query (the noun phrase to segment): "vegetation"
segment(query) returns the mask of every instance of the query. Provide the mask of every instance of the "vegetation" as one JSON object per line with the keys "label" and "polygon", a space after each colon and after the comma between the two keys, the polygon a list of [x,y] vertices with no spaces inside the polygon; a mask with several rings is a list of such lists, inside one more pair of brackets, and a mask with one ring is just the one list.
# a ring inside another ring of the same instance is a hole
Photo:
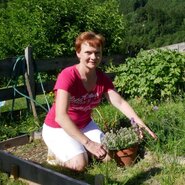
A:
{"label": "vegetation", "polygon": [[[15,100],[15,104],[12,110],[12,106],[13,100],[8,100],[3,107],[0,107],[0,114],[1,118],[0,127],[0,141],[2,141],[24,134],[29,134],[40,129],[44,120],[46,113],[46,107],[44,107],[45,101],[45,97],[41,96],[37,96],[36,100],[39,106],[40,104],[44,109],[38,109],[42,107],[37,106],[37,110],[39,117],[39,121],[34,119],[33,115],[32,114],[27,108],[27,103],[25,99],[26,98],[20,98]],[[51,103],[53,99],[49,93],[47,96],[48,103]]]}
{"label": "vegetation", "polygon": [[[184,181],[185,170],[183,165],[184,163],[185,141],[184,124],[185,116],[184,112],[185,104],[183,89],[180,94],[179,94],[181,85],[184,79],[184,55],[166,50],[154,50],[152,51],[141,51],[136,58],[128,58],[126,64],[121,64],[120,66],[108,67],[107,70],[111,71],[113,68],[117,73],[116,79],[121,77],[122,71],[125,73],[122,77],[127,79],[130,75],[136,80],[129,84],[130,81],[127,81],[127,87],[132,86],[129,92],[138,92],[136,91],[131,91],[135,88],[131,84],[139,81],[141,85],[137,87],[139,91],[142,86],[142,80],[146,78],[146,85],[149,80],[149,85],[156,84],[148,79],[147,79],[150,74],[154,75],[154,82],[158,77],[163,78],[158,85],[161,85],[159,89],[162,89],[163,83],[167,83],[165,87],[172,83],[168,91],[173,93],[168,93],[163,97],[155,93],[158,89],[156,88],[144,96],[137,94],[129,97],[130,103],[147,124],[157,134],[159,138],[157,142],[152,139],[145,134],[144,147],[147,153],[151,152],[151,160],[144,159],[139,161],[133,168],[123,169],[117,168],[114,161],[106,164],[102,164],[94,161],[84,174],[76,175],[70,173],[62,170],[62,173],[65,173],[75,178],[87,181],[87,182],[92,183],[95,178],[92,178],[95,174],[102,173],[106,179],[106,185],[132,184],[136,184],[145,182],[149,184],[152,182],[163,184],[175,185],[182,184]],[[30,115],[26,115],[22,112],[18,118],[8,119],[12,117],[1,118],[0,141],[1,140],[5,140],[11,137],[14,137],[23,133],[29,133],[40,128],[42,126],[37,124]],[[111,128],[115,128],[120,124],[120,120],[124,121],[124,125],[129,121],[118,111],[106,104],[102,104],[101,106],[94,110],[93,115],[94,119],[104,131],[106,131]],[[11,106],[11,101],[8,101],[1,109],[1,111],[9,110]],[[9,181],[7,176],[3,174],[1,180],[2,184],[6,184]],[[43,112],[39,116],[42,125],[44,118],[45,112]],[[16,103],[18,109],[21,109],[22,99]],[[119,84],[119,80],[114,82],[119,90]],[[153,86],[149,86],[149,88],[153,88]],[[43,100],[39,103],[43,104]],[[150,61],[150,66],[147,62]],[[179,156],[181,160],[179,163]],[[153,174],[151,179],[151,173]],[[91,178],[86,178],[90,176]]]}
{"label": "vegetation", "polygon": [[[104,164],[93,161],[84,174],[76,175],[64,170],[62,172],[75,178],[83,180],[93,184],[94,179],[94,175],[100,173],[104,175],[106,179],[106,185],[135,184],[141,183],[151,184],[151,182],[155,182],[159,184],[165,184],[174,185],[183,184],[185,175],[184,163],[185,141],[185,127],[184,123],[185,117],[184,110],[185,106],[184,93],[182,90],[178,95],[180,85],[184,79],[184,55],[174,52],[158,50],[154,51],[143,51],[135,58],[128,58],[126,65],[127,71],[122,65],[113,67],[108,67],[107,70],[115,69],[118,73],[115,79],[120,78],[122,70],[126,73],[121,76],[127,78],[131,75],[137,79],[128,85],[128,87],[138,80],[142,87],[142,79],[147,78],[151,73],[156,76],[152,79],[155,81],[159,76],[163,80],[159,83],[161,90],[163,82],[167,84],[165,87],[172,83],[176,88],[168,89],[170,93],[167,94],[162,98],[156,94],[157,88],[153,91],[154,94],[147,93],[147,96],[138,95],[128,99],[130,99],[130,103],[147,124],[157,134],[159,138],[157,142],[152,139],[145,134],[144,147],[147,153],[151,153],[149,162],[147,158],[139,161],[133,168],[118,168],[114,162],[114,161]],[[11,117],[1,118],[0,140],[5,140],[11,137],[14,137],[23,133],[29,133],[40,128],[42,126],[37,124],[32,117],[26,113],[21,112],[20,117],[11,119]],[[111,128],[116,128],[120,123],[121,119],[125,125],[129,121],[122,114],[106,104],[102,104],[101,106],[94,110],[93,115],[94,119],[104,131],[106,131]],[[8,176],[3,174],[0,182],[6,185],[9,181]],[[8,101],[1,109],[1,111],[9,110],[11,106],[11,101]],[[45,111],[39,114],[41,125],[44,120]],[[20,109],[23,101],[19,99],[16,104],[18,109]],[[10,180],[14,183],[19,183],[19,181]],[[119,81],[115,81],[115,85],[119,85]],[[150,86],[155,82],[149,81]],[[143,71],[148,75],[144,76]],[[130,88],[131,93],[134,87]],[[147,65],[148,61],[150,61],[150,65]],[[140,86],[137,86],[138,90],[140,90]],[[43,104],[43,100],[39,103]],[[179,156],[181,161],[179,163]],[[153,174],[151,178],[151,173]]]}
{"label": "vegetation", "polygon": [[23,54],[25,48],[30,44],[33,48],[34,55],[38,58],[55,57],[59,56],[74,55],[74,39],[80,32],[90,30],[103,34],[106,38],[105,55],[118,53],[124,55],[125,57],[134,56],[142,49],[149,49],[168,45],[181,42],[184,42],[185,31],[185,23],[184,19],[185,15],[185,2],[182,0],[165,1],[155,0],[128,0],[96,0],[92,1],[82,0],[56,0],[58,1],[48,0],[36,1],[32,0],[28,1],[24,0],[12,0],[10,1],[4,1],[0,3],[0,59]]}
{"label": "vegetation", "polygon": [[165,50],[161,50],[157,49],[159,50],[140,51],[136,57],[132,58],[127,58],[125,63],[123,63],[118,66],[117,67],[113,65],[107,68],[107,72],[116,72],[116,77],[114,83],[118,91],[125,95],[127,97],[143,97],[149,101],[156,100],[164,100],[168,98],[172,98],[173,95],[182,95],[184,91],[185,75],[185,55],[175,51]]}
{"label": "vegetation", "polygon": [[11,1],[8,1],[5,8],[0,8],[0,59],[7,57],[21,55],[23,54],[25,48],[30,45],[33,47],[33,52],[37,59],[38,58],[55,57],[63,55],[65,56],[70,55],[70,56],[75,54],[74,49],[74,41],[77,35],[81,32],[91,30],[100,33],[106,37],[105,53],[120,53],[120,46],[122,43],[125,31],[125,21],[124,16],[119,13],[117,0],[102,1],[98,0],[91,1],[85,0],[59,0],[55,1],[51,0],[44,0],[40,1],[30,0],[15,0]]}
{"label": "vegetation", "polygon": [[[94,180],[94,176],[97,174],[103,174],[106,179],[106,185],[141,184],[159,184],[178,185],[184,183],[185,172],[185,168],[183,164],[184,159],[185,145],[185,127],[184,123],[185,117],[184,111],[185,105],[185,100],[181,98],[177,98],[173,100],[169,100],[165,102],[161,102],[155,106],[151,103],[149,103],[143,99],[136,99],[129,100],[130,103],[145,122],[158,136],[158,141],[154,141],[148,134],[145,134],[144,143],[143,142],[146,155],[143,160],[142,157],[133,167],[125,168],[121,168],[117,167],[114,161],[107,163],[100,163],[96,161],[92,161],[86,172],[79,174],[72,173],[69,171],[63,169],[59,171],[70,176],[77,179],[83,180],[89,183],[93,184]],[[104,120],[108,120],[107,125],[112,125],[112,120],[114,121],[119,117],[127,122],[127,118],[124,117],[120,112],[116,112],[114,108],[107,104],[103,104],[94,111],[94,119],[99,121],[100,126],[105,123]],[[8,180],[8,176],[4,174],[0,174],[1,184],[7,184]],[[102,122],[99,116],[98,111],[102,116]],[[18,184],[22,184],[12,180],[12,184],[16,182]],[[52,167],[53,170],[60,170],[58,169]],[[106,114],[107,110],[109,110],[109,114]],[[28,124],[32,120],[28,120]],[[51,166],[45,166],[50,168]],[[116,122],[114,125],[116,126]]]}
{"label": "vegetation", "polygon": [[135,130],[134,128],[130,127],[121,127],[121,128],[113,130],[112,128],[109,132],[106,132],[104,138],[102,139],[102,143],[110,150],[120,150],[125,149],[139,143],[140,141],[139,135],[138,134]]}
{"label": "vegetation", "polygon": [[156,0],[130,0],[129,2],[126,0],[119,0],[120,4],[120,11],[125,15],[127,22],[127,30],[125,38],[125,49],[129,55],[126,56],[134,56],[139,52],[141,48],[146,49],[150,49],[155,47],[155,48],[172,44],[174,44],[185,41],[185,23],[184,19],[185,15],[185,2],[182,0],[172,0],[174,1],[168,0],[164,1]]}

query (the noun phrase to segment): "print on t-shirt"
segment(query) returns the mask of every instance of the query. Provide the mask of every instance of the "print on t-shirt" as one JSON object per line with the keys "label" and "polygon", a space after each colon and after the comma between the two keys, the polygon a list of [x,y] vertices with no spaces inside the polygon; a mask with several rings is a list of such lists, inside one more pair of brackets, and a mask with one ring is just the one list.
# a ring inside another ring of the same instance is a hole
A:
{"label": "print on t-shirt", "polygon": [[101,100],[100,97],[99,93],[93,92],[89,93],[87,93],[82,96],[78,98],[75,98],[75,96],[71,96],[70,101],[70,105],[72,109],[73,107],[73,110],[78,110],[86,112],[86,111],[90,110],[98,104],[99,104],[100,100]]}

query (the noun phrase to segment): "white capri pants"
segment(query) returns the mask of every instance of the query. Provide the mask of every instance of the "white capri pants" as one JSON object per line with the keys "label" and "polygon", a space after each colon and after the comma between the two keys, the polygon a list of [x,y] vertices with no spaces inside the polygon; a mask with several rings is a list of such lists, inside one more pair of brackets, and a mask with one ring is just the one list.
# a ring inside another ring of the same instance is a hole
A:
{"label": "white capri pants", "polygon": [[[79,154],[87,152],[83,145],[79,142],[74,139],[65,132],[63,128],[53,128],[44,124],[43,127],[42,132],[42,136],[44,141],[48,148],[48,151],[52,152],[59,161],[64,162],[65,162],[71,159]],[[101,140],[104,135],[103,133],[94,121],[92,121],[84,128],[80,130],[91,140],[98,143],[101,143]]]}

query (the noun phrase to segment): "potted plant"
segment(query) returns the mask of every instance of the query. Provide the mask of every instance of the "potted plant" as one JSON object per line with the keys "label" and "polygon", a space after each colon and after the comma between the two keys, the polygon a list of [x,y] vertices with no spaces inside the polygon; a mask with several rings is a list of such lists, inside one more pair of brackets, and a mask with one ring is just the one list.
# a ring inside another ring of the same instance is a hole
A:
{"label": "potted plant", "polygon": [[110,131],[105,133],[105,135],[102,139],[102,144],[104,144],[107,148],[109,151],[111,157],[115,159],[118,164],[118,165],[127,166],[133,165],[137,157],[138,145],[141,141],[140,137],[139,136],[139,130],[137,126],[133,126],[133,125],[130,127],[122,127],[118,129],[114,130],[110,130]]}

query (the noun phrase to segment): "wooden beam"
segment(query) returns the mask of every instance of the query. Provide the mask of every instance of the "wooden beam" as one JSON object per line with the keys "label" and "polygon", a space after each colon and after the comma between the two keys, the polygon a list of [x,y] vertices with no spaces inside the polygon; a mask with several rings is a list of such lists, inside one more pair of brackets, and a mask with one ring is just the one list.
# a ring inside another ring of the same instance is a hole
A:
{"label": "wooden beam", "polygon": [[34,103],[33,99],[34,101],[36,96],[35,91],[35,85],[34,74],[34,70],[32,58],[32,49],[31,47],[27,47],[25,50],[26,67],[26,70],[24,75],[27,89],[29,97],[30,97],[30,101],[31,107],[35,121],[37,121],[39,124],[39,119],[37,113],[35,105],[35,101]]}
{"label": "wooden beam", "polygon": [[13,58],[7,58],[3,60],[0,60],[0,77],[3,77],[10,78],[12,74],[12,71],[13,65],[16,59],[16,57],[11,57]]}
{"label": "wooden beam", "polygon": [[[0,98],[1,102],[3,100],[9,100],[14,98],[16,98],[14,99],[19,98],[23,96],[21,95],[20,94],[16,92],[15,97],[14,94],[14,88],[12,87],[8,87],[10,88],[6,88],[0,89]],[[17,86],[16,89],[21,93],[27,95],[27,91],[25,86],[23,85],[19,86]]]}
{"label": "wooden beam", "polygon": [[29,143],[30,138],[29,135],[25,134],[24,135],[15,137],[13,138],[8,139],[8,140],[0,142],[0,150],[4,150],[11,147],[23,145]]}
{"label": "wooden beam", "polygon": [[79,180],[74,179],[70,177],[60,173],[47,168],[45,168],[38,164],[25,160],[24,160],[12,155],[11,154],[4,151],[0,150],[0,171],[14,175],[17,179],[19,177],[36,183],[46,185],[52,185],[50,184],[59,185],[91,185],[87,183]]}

